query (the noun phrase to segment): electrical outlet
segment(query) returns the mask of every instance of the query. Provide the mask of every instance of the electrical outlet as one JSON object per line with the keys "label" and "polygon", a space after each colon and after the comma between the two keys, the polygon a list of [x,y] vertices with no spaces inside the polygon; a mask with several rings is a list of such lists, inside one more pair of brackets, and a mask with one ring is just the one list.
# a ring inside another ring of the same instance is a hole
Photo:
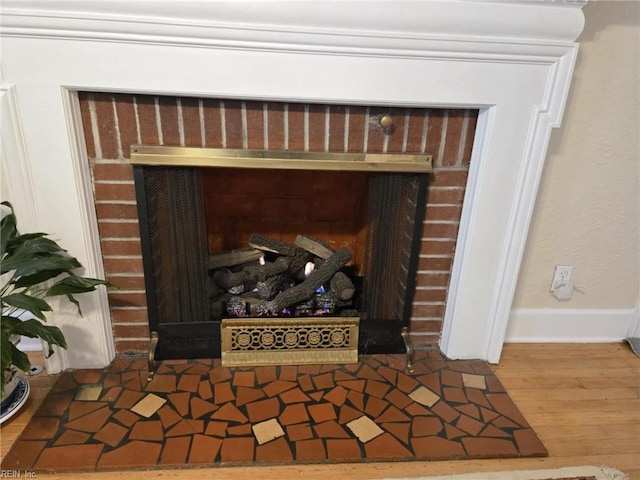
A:
{"label": "electrical outlet", "polygon": [[555,297],[559,300],[567,300],[571,298],[574,287],[572,280],[572,276],[573,266],[569,266],[557,265],[554,274],[550,290]]}

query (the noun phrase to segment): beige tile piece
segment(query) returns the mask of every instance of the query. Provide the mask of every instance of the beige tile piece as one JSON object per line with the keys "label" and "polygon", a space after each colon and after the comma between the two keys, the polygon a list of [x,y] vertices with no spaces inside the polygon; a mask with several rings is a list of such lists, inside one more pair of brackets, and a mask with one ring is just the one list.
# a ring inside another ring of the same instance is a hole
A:
{"label": "beige tile piece", "polygon": [[423,405],[429,407],[433,406],[440,398],[438,395],[422,385],[408,395],[411,399],[418,403]]}
{"label": "beige tile piece", "polygon": [[75,401],[97,401],[99,398],[103,388],[102,385],[84,385],[79,387],[75,397]]}
{"label": "beige tile piece", "polygon": [[252,427],[254,435],[257,440],[259,445],[261,445],[280,437],[284,436],[285,433],[282,427],[279,423],[276,418],[274,418],[253,425]]}
{"label": "beige tile piece", "polygon": [[362,416],[345,424],[358,438],[362,443],[366,443],[371,440],[384,433],[384,431],[372,420],[367,416]]}
{"label": "beige tile piece", "polygon": [[167,400],[158,396],[154,394],[150,393],[142,399],[131,408],[131,411],[147,418],[151,417],[151,416],[165,404]]}
{"label": "beige tile piece", "polygon": [[482,390],[486,390],[486,385],[485,376],[465,373],[462,373],[462,378],[464,386],[468,388],[473,388]]}

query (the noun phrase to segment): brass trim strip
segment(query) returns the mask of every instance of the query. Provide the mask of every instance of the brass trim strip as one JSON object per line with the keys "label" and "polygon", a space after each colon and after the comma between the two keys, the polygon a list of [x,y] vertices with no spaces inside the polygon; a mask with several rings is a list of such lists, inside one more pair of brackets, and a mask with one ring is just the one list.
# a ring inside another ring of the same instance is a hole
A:
{"label": "brass trim strip", "polygon": [[205,148],[132,145],[130,163],[136,165],[200,167],[218,167],[279,169],[351,171],[427,173],[432,172],[432,155],[403,154],[304,152],[265,150],[220,149]]}
{"label": "brass trim strip", "polygon": [[152,331],[150,338],[150,345],[148,355],[148,374],[147,381],[151,381],[154,377],[155,373],[155,355],[157,347],[159,340],[159,336],[156,331]]}
{"label": "brass trim strip", "polygon": [[413,365],[414,361],[414,348],[409,334],[409,330],[407,327],[403,327],[401,332],[401,336],[405,344],[406,352],[406,368],[409,373],[414,373],[414,369]]}

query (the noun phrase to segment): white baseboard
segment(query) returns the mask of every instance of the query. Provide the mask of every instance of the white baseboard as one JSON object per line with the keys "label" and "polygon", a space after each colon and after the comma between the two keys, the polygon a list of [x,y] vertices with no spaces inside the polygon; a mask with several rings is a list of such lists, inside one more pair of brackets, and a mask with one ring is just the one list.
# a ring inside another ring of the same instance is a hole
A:
{"label": "white baseboard", "polygon": [[511,311],[509,323],[506,334],[505,342],[512,343],[599,343],[618,342],[624,340],[628,335],[634,320],[635,308],[627,309],[515,309]]}

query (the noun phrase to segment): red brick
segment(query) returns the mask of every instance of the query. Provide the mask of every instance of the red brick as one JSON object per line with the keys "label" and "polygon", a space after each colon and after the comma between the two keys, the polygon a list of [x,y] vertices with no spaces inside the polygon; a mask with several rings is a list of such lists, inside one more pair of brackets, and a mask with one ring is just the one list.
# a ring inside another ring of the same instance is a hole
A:
{"label": "red brick", "polygon": [[404,139],[406,110],[404,109],[391,109],[389,112],[393,120],[393,126],[391,132],[388,136],[387,148],[387,152],[392,153],[401,153]]}
{"label": "red brick", "polygon": [[369,121],[379,115],[388,113],[389,109],[371,108],[369,110],[369,115],[365,119],[369,126],[368,131],[367,152],[372,153],[381,153],[383,150],[383,143],[385,135],[382,128],[373,121]]}
{"label": "red brick", "polygon": [[156,116],[155,97],[148,95],[138,95],[136,98],[138,117],[140,128],[141,143],[147,145],[159,145],[158,128]]}
{"label": "red brick", "polygon": [[129,94],[114,94],[114,99],[116,107],[116,113],[118,121],[118,126],[120,141],[120,148],[125,159],[130,157],[130,145],[138,143],[138,136],[133,96]]}
{"label": "red brick", "polygon": [[120,340],[116,339],[115,344],[116,352],[117,354],[134,353],[148,353],[149,349],[149,341],[137,340]]}
{"label": "red brick", "polygon": [[101,243],[103,255],[111,256],[120,255],[141,255],[141,247],[139,239],[133,239],[131,240],[102,240]]}
{"label": "red brick", "polygon": [[445,302],[447,295],[447,290],[443,288],[437,289],[417,289],[415,292],[414,301],[419,302]]}
{"label": "red brick", "polygon": [[137,212],[137,206],[133,204],[100,203],[96,205],[96,212],[99,219],[119,219],[136,220],[138,219]]}
{"label": "red brick", "polygon": [[221,148],[222,146],[220,101],[218,100],[203,99],[203,114],[205,133],[205,146],[211,148]]}
{"label": "red brick", "polygon": [[441,223],[425,222],[423,225],[423,238],[439,238],[454,239],[457,237],[458,227],[459,227],[457,223]]}
{"label": "red brick", "polygon": [[195,98],[183,97],[181,100],[181,105],[184,133],[184,144],[188,147],[202,147],[201,125],[200,118],[199,100]]}
{"label": "red brick", "polygon": [[113,101],[113,97],[111,94],[99,93],[95,93],[94,98],[98,127],[98,131],[102,153],[102,158],[109,159],[115,159],[119,158],[116,130]]}
{"label": "red brick", "polygon": [[330,106],[329,141],[329,151],[336,152],[344,152],[344,143],[345,137],[344,133],[345,121],[345,116],[346,107],[342,106]]}
{"label": "red brick", "polygon": [[416,333],[420,332],[421,333],[440,333],[442,326],[442,320],[411,320],[410,325],[410,331]]}
{"label": "red brick", "polygon": [[426,222],[433,221],[459,221],[461,215],[462,209],[462,205],[440,205],[428,204],[426,209],[425,218]]}
{"label": "red brick", "polygon": [[442,161],[441,165],[448,166],[452,166],[457,164],[458,158],[460,153],[460,149],[464,147],[460,145],[463,124],[464,120],[465,110],[448,110],[447,131],[446,133],[445,144]]}
{"label": "red brick", "polygon": [[349,109],[349,113],[348,152],[364,152],[364,137],[365,125],[368,120],[366,116],[366,107],[352,106]]}
{"label": "red brick", "polygon": [[137,222],[115,222],[100,220],[98,225],[101,237],[124,238],[140,238],[139,225]]}
{"label": "red brick", "polygon": [[450,275],[448,271],[444,273],[418,273],[417,280],[417,284],[421,286],[444,287],[448,286]]}
{"label": "red brick", "polygon": [[143,273],[142,258],[105,258],[103,259],[105,270],[106,272],[113,273]]}
{"label": "red brick", "polygon": [[251,149],[264,149],[264,111],[262,102],[251,101],[247,101],[246,104],[247,132],[247,146]]}
{"label": "red brick", "polygon": [[444,314],[445,305],[413,305],[412,317],[442,317]]}
{"label": "red brick", "polygon": [[149,329],[148,325],[129,325],[115,324],[113,327],[114,336],[117,338],[149,338]]}
{"label": "red brick", "polygon": [[133,181],[133,168],[130,164],[120,163],[100,163],[92,162],[91,166],[94,180],[99,181]]}
{"label": "red brick", "polygon": [[464,197],[465,190],[462,188],[440,187],[431,187],[429,190],[429,204],[462,204]]}
{"label": "red brick", "polygon": [[242,137],[242,126],[241,103],[240,101],[232,100],[224,100],[225,114],[226,148],[237,148],[235,149],[243,148]]}
{"label": "red brick", "polygon": [[90,160],[96,157],[94,140],[93,136],[89,105],[90,99],[94,98],[92,93],[80,92],[78,94],[80,110],[81,114],[83,131],[87,150],[87,155]]}
{"label": "red brick", "polygon": [[288,124],[289,132],[288,139],[289,145],[288,143],[289,150],[296,151],[304,151],[304,104],[295,104],[293,103],[288,105]]}
{"label": "red brick", "polygon": [[324,105],[319,105],[313,104],[308,106],[308,139],[309,151],[313,151],[318,152],[325,151],[325,130],[326,108]]}
{"label": "red brick", "polygon": [[433,335],[427,334],[429,335],[411,335],[411,339],[413,344],[415,348],[426,347],[430,347],[438,344],[440,337],[440,329],[438,329],[438,333]]}
{"label": "red brick", "polygon": [[472,150],[477,124],[478,114],[478,110],[471,110],[469,114],[467,131],[466,140],[464,147],[464,151],[462,159],[462,165],[469,165],[471,160]]}
{"label": "red brick", "polygon": [[421,245],[421,249],[420,253],[423,255],[452,255],[455,249],[456,242],[453,240],[422,240]]}
{"label": "red brick", "polygon": [[445,110],[441,109],[432,109],[429,113],[428,126],[426,144],[425,153],[433,155],[433,166],[438,168],[441,164],[441,160],[439,157],[439,153],[440,147],[444,113]]}
{"label": "red brick", "polygon": [[146,308],[140,308],[138,309],[128,309],[124,310],[112,309],[111,314],[112,322],[115,323],[141,322],[145,322],[148,320]]}
{"label": "red brick", "polygon": [[420,257],[418,265],[418,270],[428,270],[447,271],[451,269],[452,263],[452,257]]}
{"label": "red brick", "polygon": [[419,109],[407,109],[407,114],[409,117],[407,140],[406,153],[421,153],[422,140],[425,127],[425,112],[429,112],[429,110]]}
{"label": "red brick", "polygon": [[146,295],[143,293],[111,293],[111,291],[108,295],[111,307],[139,307],[146,306]]}
{"label": "red brick", "polygon": [[120,289],[125,290],[143,290],[145,286],[144,276],[117,276],[109,275],[110,272],[107,272],[107,280]]}
{"label": "red brick", "polygon": [[177,104],[177,99],[174,97],[169,97],[161,96],[158,101],[160,114],[160,119],[162,134],[162,141],[163,145],[177,146],[181,145],[179,127]]}
{"label": "red brick", "polygon": [[96,199],[102,201],[111,200],[134,201],[136,200],[135,192],[135,188],[133,184],[113,183],[94,183],[94,192]]}
{"label": "red brick", "polygon": [[281,150],[285,150],[284,139],[284,103],[269,102],[267,103],[268,115],[268,143],[269,149]]}
{"label": "red brick", "polygon": [[465,187],[468,176],[468,170],[448,170],[441,168],[434,171],[434,172],[430,177],[430,181],[429,183],[430,187],[452,186]]}

